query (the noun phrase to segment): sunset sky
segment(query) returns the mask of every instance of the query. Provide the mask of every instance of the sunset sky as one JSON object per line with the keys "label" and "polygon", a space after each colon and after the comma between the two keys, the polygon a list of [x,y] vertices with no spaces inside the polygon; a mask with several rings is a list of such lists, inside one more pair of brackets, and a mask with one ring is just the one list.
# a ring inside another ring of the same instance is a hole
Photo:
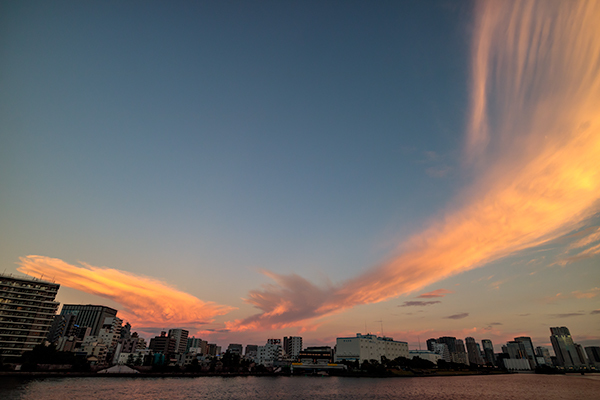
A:
{"label": "sunset sky", "polygon": [[554,1],[445,1],[373,1],[220,1],[195,2],[151,1],[1,1],[0,11],[0,272],[53,279],[61,285],[57,302],[103,304],[119,309],[118,315],[147,337],[169,328],[187,328],[194,335],[226,347],[229,343],[263,344],[267,338],[300,335],[306,345],[334,345],[336,337],[371,332],[409,342],[411,350],[430,337],[451,336],[491,339],[497,347],[517,336],[531,336],[535,345],[549,345],[550,326],[567,326],[578,344],[600,346],[600,2]]}

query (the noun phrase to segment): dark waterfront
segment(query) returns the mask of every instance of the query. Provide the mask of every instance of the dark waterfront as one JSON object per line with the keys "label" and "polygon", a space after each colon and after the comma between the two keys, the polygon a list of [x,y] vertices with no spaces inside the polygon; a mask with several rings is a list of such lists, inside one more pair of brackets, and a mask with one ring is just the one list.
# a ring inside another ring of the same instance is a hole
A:
{"label": "dark waterfront", "polygon": [[166,399],[170,400],[202,398],[209,399],[416,399],[424,400],[431,399],[453,400],[468,399],[597,399],[600,392],[600,376],[553,376],[529,374],[516,374],[493,376],[466,376],[415,378],[354,378],[332,377],[245,377],[225,378],[218,377],[178,378],[52,378],[36,380],[27,380],[3,377],[0,381],[0,396],[3,400],[22,399],[66,399],[83,398],[106,399]]}

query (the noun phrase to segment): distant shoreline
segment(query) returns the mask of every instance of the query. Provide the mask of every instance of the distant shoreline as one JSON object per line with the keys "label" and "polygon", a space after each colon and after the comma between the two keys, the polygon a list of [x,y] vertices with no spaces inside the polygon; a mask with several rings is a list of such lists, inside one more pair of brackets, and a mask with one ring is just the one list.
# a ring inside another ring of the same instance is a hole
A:
{"label": "distant shoreline", "polygon": [[180,372],[174,373],[150,372],[135,374],[119,373],[73,372],[17,371],[1,371],[0,377],[29,378],[33,379],[46,378],[81,378],[86,377],[109,378],[113,377],[124,378],[167,378],[171,377],[182,378],[211,377],[301,377],[309,376],[322,377],[379,378],[402,378],[425,377],[466,376],[485,376],[496,375],[519,374],[517,373],[496,371],[492,373],[484,372],[482,373],[451,371],[440,373],[406,374],[390,374],[380,375],[353,373],[327,375],[311,374],[296,374],[256,373],[244,373],[200,372],[188,373]]}

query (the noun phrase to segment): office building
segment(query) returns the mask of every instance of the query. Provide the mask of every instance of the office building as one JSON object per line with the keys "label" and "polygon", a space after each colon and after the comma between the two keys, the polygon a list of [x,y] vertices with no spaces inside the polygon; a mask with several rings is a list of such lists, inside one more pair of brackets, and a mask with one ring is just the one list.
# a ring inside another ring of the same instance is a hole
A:
{"label": "office building", "polygon": [[167,332],[169,337],[173,343],[174,352],[180,354],[185,353],[187,347],[187,343],[189,332],[190,331],[178,328],[176,329],[171,329]]}
{"label": "office building", "polygon": [[387,337],[381,337],[371,334],[364,335],[357,333],[356,337],[347,337],[337,338],[336,343],[336,347],[335,362],[346,360],[353,361],[357,360],[361,363],[366,360],[376,360],[380,362],[382,356],[392,360],[401,357],[409,358],[408,344],[405,342],[395,341],[391,338]]}
{"label": "office building", "polygon": [[241,344],[229,344],[227,351],[231,353],[232,354],[236,354],[240,356],[242,355],[243,351],[243,345]]}
{"label": "office building", "polygon": [[252,345],[248,344],[247,346],[246,344],[244,355],[246,358],[253,359],[256,357],[258,348],[258,345]]}
{"label": "office building", "polygon": [[148,348],[152,350],[155,353],[167,354],[171,354],[175,352],[175,340],[171,340],[171,338],[167,336],[166,331],[161,331],[160,336],[156,336],[150,339],[150,342]]}
{"label": "office building", "polygon": [[56,344],[61,336],[73,336],[75,332],[74,328],[76,320],[76,316],[68,314],[70,315],[56,315],[54,318],[49,331],[46,339],[48,342]]}
{"label": "office building", "polygon": [[495,361],[493,344],[491,340],[487,339],[483,339],[482,342],[483,352],[485,360],[486,363],[494,366],[496,365],[496,361]]}
{"label": "office building", "polygon": [[283,342],[283,351],[287,357],[293,359],[297,359],[298,355],[302,349],[303,342],[301,337],[291,336],[289,337],[284,337]]}
{"label": "office building", "polygon": [[531,369],[535,369],[536,365],[537,365],[534,347],[532,341],[530,337],[517,337],[513,339],[522,345],[522,350],[526,359],[529,361]]}
{"label": "office building", "polygon": [[471,365],[482,365],[484,364],[483,360],[481,356],[481,352],[474,338],[472,337],[465,338],[468,355],[468,360]]}
{"label": "office building", "polygon": [[538,362],[538,365],[542,365],[553,366],[550,354],[547,348],[538,346],[535,350],[537,362]]}
{"label": "office building", "polygon": [[70,314],[75,315],[77,319],[75,325],[80,328],[91,328],[90,334],[93,336],[98,336],[100,330],[106,318],[116,317],[117,310],[106,306],[96,305],[64,304],[59,315],[66,315]]}
{"label": "office building", "polygon": [[550,339],[555,353],[558,365],[565,367],[581,367],[585,365],[585,361],[581,360],[579,354],[568,328],[564,327],[550,327],[551,334]]}
{"label": "office building", "polygon": [[587,346],[589,347],[585,347],[585,350],[587,355],[588,361],[590,366],[594,366],[596,368],[600,368],[600,347],[596,346]]}
{"label": "office building", "polygon": [[58,284],[32,278],[19,278],[8,275],[0,274],[0,355],[6,363],[13,361],[24,352],[32,350],[35,346],[42,343],[48,334],[59,304],[54,301],[59,288]]}

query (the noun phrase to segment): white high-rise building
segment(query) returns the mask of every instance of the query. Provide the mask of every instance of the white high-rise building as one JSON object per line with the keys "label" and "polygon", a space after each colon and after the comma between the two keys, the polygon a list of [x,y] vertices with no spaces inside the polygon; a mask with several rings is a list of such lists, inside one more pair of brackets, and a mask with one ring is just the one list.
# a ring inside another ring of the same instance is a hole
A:
{"label": "white high-rise building", "polygon": [[277,344],[274,339],[269,339],[269,342],[263,346],[258,346],[257,350],[257,354],[254,361],[258,364],[266,366],[272,366],[275,361],[281,360],[282,352],[282,348],[280,339],[276,339],[280,341]]}
{"label": "white high-rise building", "polygon": [[409,358],[408,343],[404,342],[396,341],[388,337],[379,337],[375,335],[369,334],[364,335],[357,333],[356,337],[347,337],[337,338],[336,343],[336,347],[335,362],[346,360],[352,361],[357,360],[362,363],[365,360],[374,360],[381,361],[382,355],[388,359],[394,359],[400,357]]}

